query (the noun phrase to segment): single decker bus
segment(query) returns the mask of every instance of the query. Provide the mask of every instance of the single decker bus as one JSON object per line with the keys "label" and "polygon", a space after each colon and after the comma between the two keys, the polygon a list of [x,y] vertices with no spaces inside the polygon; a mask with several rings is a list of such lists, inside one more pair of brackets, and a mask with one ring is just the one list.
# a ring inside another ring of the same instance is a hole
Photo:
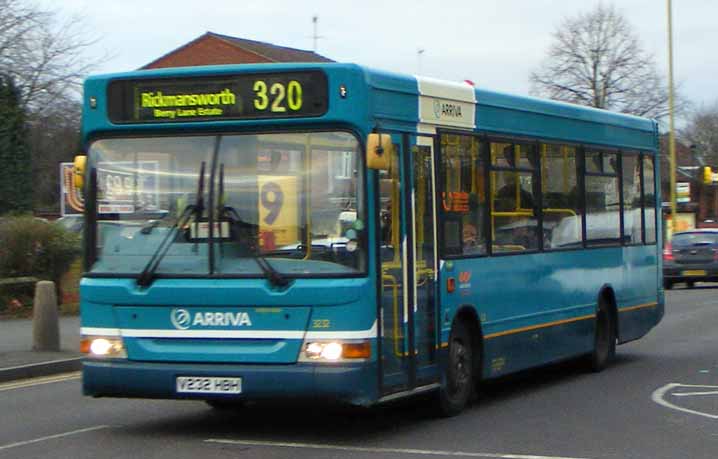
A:
{"label": "single decker bus", "polygon": [[569,358],[584,357],[589,367],[600,371],[614,358],[616,345],[643,337],[663,316],[658,180],[658,131],[656,121],[568,104],[492,92],[472,85],[378,71],[351,64],[264,64],[162,69],[90,77],[84,84],[82,137],[84,154],[77,157],[73,176],[83,191],[86,223],[84,232],[85,270],[80,287],[84,394],[96,397],[129,397],[202,400],[214,407],[236,406],[247,401],[309,399],[365,406],[434,391],[439,411],[451,416],[466,407],[478,382]]}

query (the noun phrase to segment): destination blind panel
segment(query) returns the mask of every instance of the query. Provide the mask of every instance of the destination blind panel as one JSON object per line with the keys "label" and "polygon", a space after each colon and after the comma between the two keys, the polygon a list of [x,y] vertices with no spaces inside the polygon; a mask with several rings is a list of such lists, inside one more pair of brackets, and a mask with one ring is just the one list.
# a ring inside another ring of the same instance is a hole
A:
{"label": "destination blind panel", "polygon": [[325,114],[328,106],[327,78],[321,71],[306,71],[268,74],[251,74],[196,78],[141,80],[120,80],[111,82],[108,88],[108,116],[113,123],[157,123],[226,120],[276,118],[313,117]]}

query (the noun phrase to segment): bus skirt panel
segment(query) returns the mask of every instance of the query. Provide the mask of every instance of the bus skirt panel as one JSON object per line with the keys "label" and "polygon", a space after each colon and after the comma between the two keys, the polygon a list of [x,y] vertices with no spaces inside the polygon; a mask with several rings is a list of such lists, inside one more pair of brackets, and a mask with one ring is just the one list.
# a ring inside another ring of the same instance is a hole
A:
{"label": "bus skirt panel", "polygon": [[[288,365],[235,365],[159,363],[85,360],[83,364],[83,394],[96,397],[147,398],[160,399],[239,400],[286,400],[331,402],[365,406],[372,404],[377,398],[377,363],[323,365],[304,363]],[[241,393],[179,393],[178,388],[178,377],[207,378],[241,378]]]}

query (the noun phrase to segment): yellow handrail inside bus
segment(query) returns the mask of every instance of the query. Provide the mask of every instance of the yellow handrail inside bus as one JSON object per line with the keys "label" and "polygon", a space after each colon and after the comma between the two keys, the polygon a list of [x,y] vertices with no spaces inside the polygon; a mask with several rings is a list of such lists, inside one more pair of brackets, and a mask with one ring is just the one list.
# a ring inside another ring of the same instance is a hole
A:
{"label": "yellow handrail inside bus", "polygon": [[383,287],[387,287],[392,288],[393,304],[393,329],[394,351],[395,355],[402,358],[404,355],[403,351],[400,346],[400,340],[403,340],[403,336],[399,319],[399,285],[394,276],[386,273],[382,273]]}
{"label": "yellow handrail inside bus", "polygon": [[[427,194],[426,187],[426,176],[424,168],[422,166],[423,159],[420,154],[420,150],[417,145],[412,148],[415,175],[416,193],[415,214],[416,228],[416,248],[423,246],[425,238],[423,221],[424,222],[426,211],[426,198]],[[423,250],[416,250],[417,261],[423,259]]]}

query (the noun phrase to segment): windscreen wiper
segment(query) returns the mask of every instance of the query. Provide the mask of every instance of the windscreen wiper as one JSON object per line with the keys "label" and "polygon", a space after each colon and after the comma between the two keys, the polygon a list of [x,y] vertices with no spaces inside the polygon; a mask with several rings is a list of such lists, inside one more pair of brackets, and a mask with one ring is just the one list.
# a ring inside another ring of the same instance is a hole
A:
{"label": "windscreen wiper", "polygon": [[286,287],[289,283],[289,281],[275,269],[272,266],[267,260],[266,258],[258,254],[254,254],[254,259],[272,285],[279,287]]}
{"label": "windscreen wiper", "polygon": [[139,276],[137,280],[137,284],[143,287],[148,287],[154,279],[154,275],[162,260],[168,251],[178,230],[186,225],[191,217],[195,215],[200,218],[204,210],[204,180],[206,163],[203,161],[200,168],[197,193],[195,204],[186,206],[182,213],[178,218],[174,224],[168,231]]}
{"label": "windscreen wiper", "polygon": [[[229,217],[238,227],[236,231],[238,240],[240,234],[239,227],[243,222],[238,212],[232,206],[225,206],[224,197],[224,164],[221,163],[219,171],[219,180],[217,206],[218,221],[221,222],[222,218]],[[286,287],[290,282],[268,262],[265,257],[259,254],[259,246],[253,253],[253,258],[271,284],[278,287]]]}

